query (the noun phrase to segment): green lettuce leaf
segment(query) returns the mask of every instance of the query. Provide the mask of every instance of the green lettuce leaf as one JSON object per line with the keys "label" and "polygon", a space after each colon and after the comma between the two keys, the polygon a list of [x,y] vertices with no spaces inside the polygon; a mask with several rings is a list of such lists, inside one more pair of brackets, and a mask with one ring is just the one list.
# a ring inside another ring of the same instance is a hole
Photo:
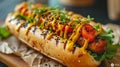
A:
{"label": "green lettuce leaf", "polygon": [[119,44],[113,45],[114,34],[113,36],[112,32],[113,33],[112,29],[108,28],[105,33],[100,34],[99,37],[100,35],[103,39],[107,40],[107,45],[106,54],[105,58],[110,60],[116,55],[118,47],[119,49],[120,47],[120,45]]}
{"label": "green lettuce leaf", "polygon": [[[114,37],[112,29],[109,28],[106,30],[107,31],[100,34],[99,33],[99,37],[101,37],[101,38],[106,40],[107,42],[107,47],[105,52],[99,55],[93,52],[91,54],[97,61],[101,61],[105,59],[105,58],[109,60],[112,60],[115,56],[117,52],[117,49],[120,48],[120,44],[113,45],[113,41]],[[94,27],[96,30],[97,30],[101,27],[98,25]]]}
{"label": "green lettuce leaf", "polygon": [[91,55],[93,56],[95,60],[99,61],[103,61],[106,57],[106,52],[101,53],[103,54],[98,54],[89,50],[88,51],[90,54]]}
{"label": "green lettuce leaf", "polygon": [[10,32],[7,30],[5,25],[1,26],[0,27],[0,39],[2,39],[6,38],[10,36]]}
{"label": "green lettuce leaf", "polygon": [[113,45],[109,43],[107,46],[106,55],[106,59],[110,60],[116,55],[118,47],[119,48],[120,48],[120,44]]}

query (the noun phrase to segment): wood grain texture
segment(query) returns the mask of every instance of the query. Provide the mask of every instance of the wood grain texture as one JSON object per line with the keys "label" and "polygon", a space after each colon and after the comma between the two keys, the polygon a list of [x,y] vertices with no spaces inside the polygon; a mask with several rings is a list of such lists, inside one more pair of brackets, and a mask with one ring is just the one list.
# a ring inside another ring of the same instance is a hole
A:
{"label": "wood grain texture", "polygon": [[27,63],[26,63],[19,57],[13,54],[8,54],[0,53],[0,61],[4,63],[10,67],[29,67]]}

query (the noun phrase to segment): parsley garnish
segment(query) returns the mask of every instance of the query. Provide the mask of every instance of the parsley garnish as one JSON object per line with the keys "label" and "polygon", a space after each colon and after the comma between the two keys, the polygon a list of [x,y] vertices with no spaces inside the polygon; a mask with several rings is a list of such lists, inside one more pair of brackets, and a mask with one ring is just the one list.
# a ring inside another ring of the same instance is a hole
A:
{"label": "parsley garnish", "polygon": [[100,24],[96,24],[98,25],[94,26],[95,30],[99,31],[100,27]]}
{"label": "parsley garnish", "polygon": [[74,20],[75,23],[79,24],[81,21],[82,20]]}
{"label": "parsley garnish", "polygon": [[15,17],[23,20],[27,20],[27,16],[24,16],[19,14]]}
{"label": "parsley garnish", "polygon": [[109,28],[106,30],[107,31],[98,35],[109,42],[108,43],[113,41],[114,37],[115,36],[111,33],[114,32]]}
{"label": "parsley garnish", "polygon": [[94,18],[91,18],[89,14],[87,17],[87,20],[85,20],[89,22],[94,20]]}
{"label": "parsley garnish", "polygon": [[54,32],[53,31],[52,27],[49,28],[50,32]]}
{"label": "parsley garnish", "polygon": [[29,19],[28,17],[28,23],[30,23],[34,22],[34,18],[30,17]]}
{"label": "parsley garnish", "polygon": [[35,20],[35,21],[38,25],[39,20],[37,17]]}
{"label": "parsley garnish", "polygon": [[82,18],[78,20],[75,20],[76,23],[80,23],[80,22],[84,23],[89,22],[94,20],[94,18],[91,18],[89,14],[87,17],[88,18]]}
{"label": "parsley garnish", "polygon": [[50,7],[50,12],[54,13],[55,14],[59,14],[60,10],[60,7],[56,6],[58,7]]}
{"label": "parsley garnish", "polygon": [[34,14],[38,14],[42,11],[39,9],[35,9],[34,12]]}
{"label": "parsley garnish", "polygon": [[50,9],[50,13],[51,11],[52,13],[57,15],[60,16],[60,24],[62,24],[66,23],[70,21],[70,19],[68,19],[68,15],[66,13],[65,15],[65,10],[64,8],[61,12],[59,7],[51,7]]}
{"label": "parsley garnish", "polygon": [[46,10],[41,8],[42,9],[40,9],[38,8],[34,10],[34,14],[38,14],[43,15],[44,14],[44,10]]}
{"label": "parsley garnish", "polygon": [[39,27],[41,30],[43,27],[43,25],[41,23]]}
{"label": "parsley garnish", "polygon": [[67,23],[71,20],[67,18],[69,16],[63,12],[60,13],[60,18],[61,24]]}

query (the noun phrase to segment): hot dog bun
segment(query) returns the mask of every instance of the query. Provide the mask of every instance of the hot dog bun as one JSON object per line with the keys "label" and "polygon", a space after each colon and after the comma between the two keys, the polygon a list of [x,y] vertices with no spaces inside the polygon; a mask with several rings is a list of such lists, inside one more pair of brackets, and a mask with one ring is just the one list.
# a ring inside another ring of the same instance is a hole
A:
{"label": "hot dog bun", "polygon": [[[14,16],[13,14],[9,14],[9,15],[6,20],[6,23],[8,30],[20,40],[25,43],[32,48],[49,57],[69,67],[96,67],[101,63],[97,61],[88,53],[83,55],[82,55],[80,50],[77,46],[75,51],[74,54],[71,52],[66,51],[64,48],[64,43],[60,42],[59,42],[57,46],[56,43],[56,42],[54,38],[53,38],[49,40],[44,39],[44,36],[42,35],[40,35],[42,31],[38,28],[37,28],[35,33],[31,32],[33,31],[35,27],[32,27],[29,33],[28,34],[28,35],[25,34],[26,30],[26,29],[22,27],[18,32],[16,29],[18,26],[15,24],[19,21],[16,19],[12,20],[14,21],[9,22],[11,17],[15,17]],[[26,21],[22,21],[21,19],[20,23],[24,22]]]}
{"label": "hot dog bun", "polygon": [[[43,37],[48,35],[48,33],[47,33],[44,35],[42,34],[46,32],[46,30],[42,30],[38,27],[29,23],[30,24],[24,24],[27,22],[18,18],[14,18],[16,17],[16,13],[10,13],[6,19],[6,21],[5,22],[9,31],[20,40],[25,43],[28,44],[26,45],[32,48],[49,57],[59,62],[68,67],[97,67],[100,63],[100,61],[97,61],[93,58],[94,57],[87,52],[86,54],[83,54],[79,47],[75,47],[75,50],[71,52],[65,49],[66,45],[62,38],[60,37],[54,36],[50,39],[49,40]],[[56,42],[56,37],[58,38]],[[17,8],[16,9],[17,11]]]}

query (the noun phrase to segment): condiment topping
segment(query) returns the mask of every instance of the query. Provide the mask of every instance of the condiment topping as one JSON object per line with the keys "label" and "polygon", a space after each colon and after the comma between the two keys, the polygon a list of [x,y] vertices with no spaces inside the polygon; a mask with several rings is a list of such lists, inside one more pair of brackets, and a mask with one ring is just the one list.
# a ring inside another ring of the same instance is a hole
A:
{"label": "condiment topping", "polygon": [[[90,16],[89,16],[86,18],[83,17],[77,14],[73,14],[73,12],[68,12],[65,10],[61,10],[57,7],[41,7],[41,5],[37,4],[38,5],[34,5],[31,7],[26,4],[28,3],[24,3],[22,7],[17,11],[15,11],[19,14],[15,17],[19,17],[17,18],[24,20],[29,23],[29,25],[26,30],[27,30],[26,33],[27,35],[32,26],[36,25],[37,26],[42,30],[44,29],[49,30],[48,34],[45,39],[49,39],[48,40],[52,38],[53,34],[53,33],[58,36],[59,36],[64,39],[67,39],[66,45],[66,49],[69,51],[72,51],[76,42],[78,42],[79,38],[83,37],[84,41],[83,45],[81,45],[81,48],[80,48],[84,55],[87,52],[85,51],[87,48],[89,44],[89,43],[93,42],[98,35],[103,31],[102,28],[102,26],[100,26],[100,29],[96,30],[96,28],[92,26],[89,22],[90,22],[95,18],[90,18]],[[17,30],[19,30],[19,28],[20,28],[22,24],[18,26]],[[91,47],[89,47],[93,50],[96,50]],[[103,51],[99,53],[101,53],[104,51],[100,50],[101,51]],[[96,52],[98,51],[93,51]]]}

